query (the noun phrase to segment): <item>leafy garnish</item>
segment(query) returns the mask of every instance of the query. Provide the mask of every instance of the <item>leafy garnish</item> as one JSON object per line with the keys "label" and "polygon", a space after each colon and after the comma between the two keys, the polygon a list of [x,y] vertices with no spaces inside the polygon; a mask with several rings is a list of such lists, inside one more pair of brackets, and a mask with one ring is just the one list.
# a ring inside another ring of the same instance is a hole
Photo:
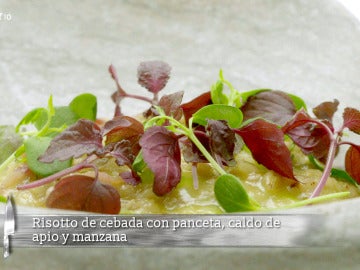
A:
{"label": "leafy garnish", "polygon": [[167,63],[160,61],[146,61],[148,62],[143,62],[139,65],[138,70],[138,81],[140,85],[144,87],[149,91],[153,93],[157,93],[163,89],[167,83],[170,74],[171,68]]}
{"label": "leafy garnish", "polygon": [[138,173],[132,170],[130,171],[126,171],[121,173],[120,175],[123,180],[127,183],[134,186],[138,185],[142,180],[138,174]]}
{"label": "leafy garnish", "polygon": [[[102,184],[99,179],[99,164],[108,161],[123,167],[119,173],[124,182],[135,186],[141,182],[153,184],[153,192],[159,196],[165,196],[177,187],[182,178],[182,160],[190,163],[195,190],[199,187],[197,173],[198,163],[207,162],[218,175],[214,188],[215,196],[223,210],[230,212],[264,209],[247,193],[239,178],[228,173],[228,167],[236,165],[235,155],[244,148],[248,149],[256,161],[260,164],[284,177],[297,181],[294,174],[290,151],[285,143],[285,134],[307,155],[313,156],[312,163],[324,173],[311,197],[289,206],[290,207],[315,203],[330,199],[348,196],[347,192],[319,196],[327,180],[330,175],[352,183],[359,180],[360,172],[357,165],[360,158],[360,146],[342,139],[344,129],[348,128],[351,132],[360,133],[360,112],[352,108],[346,108],[343,115],[344,123],[338,130],[334,128],[332,120],[338,106],[338,101],[322,103],[313,110],[316,118],[311,117],[306,111],[306,105],[301,98],[284,92],[267,89],[258,89],[240,93],[225,77],[220,69],[218,80],[209,91],[182,105],[183,92],[159,96],[160,91],[166,86],[170,75],[171,66],[161,61],[149,61],[140,64],[138,70],[138,82],[152,94],[152,98],[127,92],[121,87],[115,67],[111,65],[108,69],[117,89],[112,96],[115,106],[114,118],[104,123],[96,122],[96,98],[89,94],[79,95],[68,106],[54,107],[50,96],[47,108],[38,108],[27,114],[18,125],[17,131],[26,138],[24,145],[19,147],[14,154],[1,165],[0,170],[11,160],[25,152],[28,166],[40,176],[44,178],[19,186],[19,190],[37,187],[54,181],[58,181],[48,198],[47,205],[51,207],[105,213],[118,213],[120,209],[120,196],[117,190],[109,185]],[[121,101],[126,98],[130,98],[150,103],[150,108],[144,112],[145,123],[123,114],[121,110]],[[346,172],[331,167],[339,147],[344,144],[350,144],[346,157]],[[95,177],[78,175],[86,169],[94,169]],[[34,125],[35,131],[23,131],[29,125]],[[77,160],[72,165],[72,159],[82,158]],[[323,167],[321,162],[327,163]]]}
{"label": "leafy garnish", "polygon": [[217,159],[218,163],[226,165],[226,166],[235,165],[235,161],[234,154],[236,142],[235,132],[227,125],[225,121],[213,120],[208,120],[207,130],[209,137],[209,144],[212,154]]}
{"label": "leafy garnish", "polygon": [[360,113],[357,109],[351,108],[345,108],[343,115],[344,123],[344,127],[346,127],[353,132],[357,134],[360,134]]}
{"label": "leafy garnish", "polygon": [[181,107],[180,108],[184,93],[185,92],[181,91],[180,92],[176,92],[172,94],[168,95],[163,95],[160,100],[158,106],[162,108],[165,114],[172,117],[177,120],[180,120],[182,116],[182,110]]}
{"label": "leafy garnish", "polygon": [[117,142],[112,148],[111,152],[111,156],[115,158],[117,164],[120,166],[128,165],[129,166],[131,165],[135,158],[134,154],[133,153],[130,141],[126,140],[124,140]]}
{"label": "leafy garnish", "polygon": [[350,148],[347,153],[345,161],[346,170],[352,178],[354,178],[357,182],[359,176],[357,166],[360,159],[358,152],[359,145],[346,141],[342,141],[343,132],[345,128],[349,128],[353,132],[357,133],[358,129],[358,123],[360,123],[360,113],[358,110],[351,108],[345,108],[343,115],[344,122],[339,130],[335,130],[331,121],[334,114],[338,106],[338,102],[336,100],[333,102],[323,103],[316,107],[315,114],[321,119],[312,118],[302,110],[297,113],[291,121],[290,121],[282,128],[285,134],[289,135],[298,146],[302,149],[304,153],[311,154],[317,158],[318,160],[326,162],[322,177],[310,198],[313,198],[319,196],[329,177],[332,173],[332,169],[336,154],[340,145],[350,145]]}
{"label": "leafy garnish", "polygon": [[20,133],[20,128],[23,126],[31,124],[33,124],[39,131],[43,125],[43,115],[47,116],[46,109],[44,108],[36,108],[38,109],[34,109],[27,113],[21,120],[16,127],[16,132]]}
{"label": "leafy garnish", "polygon": [[91,94],[86,93],[77,96],[70,102],[69,106],[60,106],[54,107],[52,101],[52,97],[50,97],[48,104],[48,108],[38,108],[31,111],[21,120],[17,126],[17,132],[20,132],[20,128],[27,125],[32,124],[38,131],[42,130],[40,136],[47,136],[50,134],[54,135],[63,129],[62,128],[68,126],[74,123],[79,119],[83,118],[95,121],[97,110],[97,101],[95,96]]}
{"label": "leafy garnish", "polygon": [[142,153],[144,160],[153,172],[155,176],[153,188],[154,193],[160,196],[167,194],[179,183],[181,177],[180,150],[177,136],[173,133],[169,131],[164,127],[159,126],[155,126],[146,130],[146,131],[140,140],[140,144],[142,147]]}
{"label": "leafy garnish", "polygon": [[224,94],[223,91],[224,84],[219,79],[211,88],[211,92],[210,90],[211,95],[211,99],[214,104],[223,104],[227,105],[229,102],[227,95]]}
{"label": "leafy garnish", "polygon": [[[90,181],[89,177],[84,183],[79,177],[70,183],[70,180],[65,180],[68,175],[82,170],[88,168],[93,168],[97,172],[97,167],[92,162],[99,158],[113,158],[119,166],[125,166],[129,167],[131,171],[121,173],[125,181],[134,185],[140,183],[140,178],[131,168],[132,164],[139,149],[139,140],[140,136],[143,132],[143,127],[141,123],[131,117],[124,116],[115,118],[104,124],[103,128],[99,127],[96,123],[85,119],[81,119],[53,139],[44,154],[41,156],[40,161],[50,163],[45,165],[49,168],[56,165],[58,160],[70,159],[85,156],[88,157],[79,163],[34,182],[17,187],[20,189],[24,189],[36,187],[63,178],[55,187],[55,190],[50,194],[48,202],[49,207],[98,212],[107,213],[115,213],[119,211],[120,207],[115,205],[115,201],[119,201],[119,194],[113,187],[101,184],[98,180],[97,176]],[[82,187],[89,190],[94,189],[87,195],[77,195]],[[110,203],[114,206],[110,209],[104,206],[110,200],[114,201]],[[75,205],[76,207],[69,206],[63,197]],[[91,199],[92,202],[86,202]]]}
{"label": "leafy garnish", "polygon": [[[60,128],[68,126],[76,122],[76,121],[81,118],[68,106],[60,106],[54,108],[54,114],[51,118],[51,120],[49,124],[49,129],[48,136],[55,136],[58,132],[57,133],[56,129],[54,133],[51,132],[51,128]],[[47,113],[43,112],[37,123],[38,124],[38,129],[40,130],[47,125],[48,118]],[[45,135],[45,133],[42,134]]]}
{"label": "leafy garnish", "polygon": [[115,67],[111,64],[108,70],[112,78],[116,83],[117,89],[111,96],[115,104],[115,109],[114,116],[122,116],[121,105],[121,101],[125,98],[131,98],[144,101],[149,103],[152,105],[158,105],[159,98],[158,94],[166,85],[170,75],[171,68],[167,63],[160,61],[149,61],[140,63],[138,70],[138,81],[140,85],[144,87],[154,95],[152,99],[141,95],[137,95],[131,94],[127,92],[121,87],[117,73]]}
{"label": "leafy garnish", "polygon": [[100,183],[99,181],[92,177],[81,175],[73,175],[64,178],[56,184],[54,189],[50,194],[46,202],[47,207],[81,211],[93,212],[107,214],[118,214],[120,210],[120,198],[116,189],[109,185]]}
{"label": "leafy garnish", "polygon": [[326,120],[332,123],[332,120],[334,115],[337,110],[339,103],[339,101],[337,100],[332,101],[334,102],[328,102],[330,101],[324,102],[322,103],[314,108],[313,107],[313,112],[318,119]]}
{"label": "leafy garnish", "polygon": [[[89,158],[93,155],[101,158],[105,157],[114,158],[119,167],[125,165],[131,169],[132,164],[140,149],[139,142],[140,136],[143,132],[143,126],[136,120],[127,116],[122,116],[115,118],[104,124],[102,129],[94,122],[88,120],[82,119],[70,127],[53,139],[45,152],[39,159],[42,162],[51,163],[57,160],[64,160],[72,158],[77,158],[85,155]],[[88,161],[86,158],[83,162],[78,164],[73,167],[74,171],[80,170],[88,165]],[[109,141],[104,140],[105,136]],[[68,169],[72,172],[71,168]],[[21,188],[26,188],[26,186]]]}
{"label": "leafy garnish", "polygon": [[129,142],[131,149],[132,156],[136,156],[140,150],[139,140],[141,136],[144,132],[144,128],[141,122],[140,122],[134,118],[127,116],[119,116],[121,117],[116,117],[109,121],[105,123],[104,128],[103,126],[102,136],[106,136],[105,144],[106,144],[110,150],[109,146],[121,141],[125,140]]}
{"label": "leafy garnish", "polygon": [[211,94],[210,92],[206,92],[198,96],[192,100],[188,102],[181,105],[185,119],[185,120],[187,124],[189,120],[193,115],[195,113],[200,109],[205,106],[212,104]]}
{"label": "leafy garnish", "polygon": [[[207,163],[208,161],[204,156],[200,150],[198,148],[190,139],[186,137],[183,137],[179,139],[179,143],[182,151],[182,155],[185,161],[189,163]],[[210,139],[203,126],[199,126],[194,129],[194,134],[198,141],[202,144],[204,148],[210,151],[210,143],[209,141]]]}
{"label": "leafy garnish", "polygon": [[[211,98],[213,103],[216,104],[220,104],[232,106],[239,108],[242,104],[242,100],[241,93],[235,89],[231,83],[224,78],[222,70],[220,70],[219,75],[219,79],[211,88]],[[224,86],[225,86],[229,89],[230,93],[226,94],[224,92]]]}
{"label": "leafy garnish", "polygon": [[[103,129],[93,122],[81,119],[52,140],[49,147],[41,157],[39,161],[52,163],[52,167],[57,164],[53,161],[89,156],[80,163],[58,172],[52,170],[54,174],[32,183],[21,186],[20,189],[35,187],[55,180],[85,168],[92,168],[97,169],[91,162],[97,156],[101,158],[107,156],[114,158],[119,166],[126,165],[130,167],[133,161],[132,154],[136,155],[140,149],[135,149],[139,139],[143,132],[143,128],[141,124],[131,118],[123,117],[117,117],[105,124]],[[177,135],[163,127],[152,127],[141,137],[142,155],[148,166],[154,171],[154,190],[156,194],[163,195],[167,193],[177,185],[181,178],[180,151]],[[64,177],[56,186],[54,190],[49,196],[47,204],[52,207],[108,213],[110,212],[95,201],[106,199],[103,191],[105,187],[98,182],[97,175],[95,178],[78,176]],[[182,94],[176,93],[162,98],[157,105],[157,93],[165,86],[168,79],[169,71],[166,64],[159,62],[150,62],[141,64],[138,71],[139,83],[155,94],[150,103],[157,106],[162,110],[158,113],[163,113],[172,120],[179,119],[181,114],[179,107]],[[90,102],[82,102],[85,98],[76,99],[67,107],[54,108],[50,98],[48,109],[39,109],[30,113],[21,123],[18,127],[31,123],[39,130],[36,135],[49,135],[48,131],[53,127],[59,128],[60,123],[57,119],[64,120],[63,125],[74,121],[75,115],[88,116],[92,117],[91,112],[87,114],[81,114],[81,109],[72,111],[71,106],[76,109],[80,108],[85,104],[90,103],[94,107],[90,96]],[[120,114],[120,102],[125,96],[149,101],[149,99],[127,94],[120,86],[115,69],[111,65],[109,70],[117,85],[117,91],[113,98],[116,104],[116,115]],[[178,125],[195,143],[221,173],[224,172],[202,146],[192,132],[181,125]],[[32,139],[27,141],[25,148],[30,159],[28,161],[30,168],[34,153],[34,143],[40,139]],[[139,176],[132,170],[121,174],[128,183],[137,184]],[[49,139],[41,139],[43,147],[47,146]],[[116,195],[115,201],[120,203],[118,193],[110,192]],[[38,163],[37,156],[44,150],[40,148],[36,156],[36,163]],[[88,201],[96,202],[90,206],[86,205]],[[91,190],[89,194],[81,191],[85,190]],[[106,137],[104,146],[104,137]]]}
{"label": "leafy garnish", "polygon": [[70,157],[64,159],[63,158],[61,162],[59,161],[52,162],[51,164],[44,163],[38,160],[39,158],[49,146],[52,139],[49,137],[31,137],[25,141],[25,152],[27,159],[27,164],[33,173],[34,172],[37,176],[42,177],[48,176],[65,169],[71,165],[71,161]]}
{"label": "leafy garnish", "polygon": [[[162,126],[155,126],[160,120],[166,120],[169,122],[170,126],[167,127],[168,129],[176,132],[186,136],[195,146],[198,150],[203,156],[221,176],[228,174],[216,160],[204,145],[199,141],[198,137],[192,128],[193,117],[189,119],[189,127],[185,126],[176,120],[170,117],[163,114],[153,118],[146,123],[146,126],[150,129],[155,130],[149,134],[155,133],[161,130],[165,131],[166,129]],[[245,200],[242,202],[244,205],[244,209],[253,209],[257,203],[253,200]],[[158,150],[162,148],[167,152],[167,147],[162,147],[161,142],[159,146],[154,148]],[[197,188],[197,176],[195,175],[193,176],[194,182],[194,187]],[[155,153],[160,156],[167,155],[166,153]],[[170,133],[172,138],[174,139],[174,133]],[[173,139],[170,145],[175,144]],[[219,201],[220,205],[224,207],[222,204],[222,201]],[[160,176],[164,173],[160,171]],[[178,136],[178,140],[182,137]],[[233,178],[237,179],[234,175]],[[151,159],[149,162],[153,162]],[[153,170],[155,173],[156,178],[156,172]],[[240,186],[242,184],[239,182]],[[245,189],[243,189],[245,192],[246,193]],[[192,171],[194,172],[194,168]],[[176,147],[177,149],[177,142]]]}
{"label": "leafy garnish", "polygon": [[77,115],[79,119],[83,118],[95,121],[96,120],[97,110],[97,100],[95,96],[91,94],[87,93],[80,95],[76,97],[70,102],[69,106],[73,112]]}
{"label": "leafy garnish", "polygon": [[266,121],[262,119],[258,119],[239,129],[235,129],[235,132],[242,137],[246,145],[250,150],[255,160],[269,169],[274,171],[285,177],[296,180],[295,175],[294,177],[291,158],[291,154],[284,142],[284,133],[274,124]]}
{"label": "leafy garnish", "polygon": [[332,168],[331,171],[331,177],[333,177],[338,180],[341,181],[349,183],[359,188],[360,188],[359,183],[352,177],[344,170],[336,168]]}
{"label": "leafy garnish", "polygon": [[244,120],[246,121],[253,118],[260,117],[279,125],[283,125],[284,124],[291,119],[296,112],[296,108],[291,98],[285,93],[281,91],[260,91],[254,95],[250,96],[247,101],[241,108],[244,115]]}
{"label": "leafy garnish", "polygon": [[[300,148],[304,154],[309,155],[313,155],[317,159],[323,162],[326,162],[326,158],[328,154],[330,145],[330,139],[328,129],[322,127],[324,124],[319,125],[311,121],[314,120],[303,110],[301,110],[296,113],[292,120],[291,120],[282,127],[283,132],[289,136]],[[331,124],[328,121],[327,124]]]}
{"label": "leafy garnish", "polygon": [[259,208],[250,202],[250,199],[246,191],[238,178],[231,174],[225,174],[217,178],[214,188],[215,194],[217,199],[226,212],[240,212],[256,210]]}
{"label": "leafy garnish", "polygon": [[[12,155],[7,158],[0,166],[0,171],[4,170],[12,161],[21,156],[26,152],[26,159],[29,164],[31,164],[30,168],[39,176],[49,175],[55,173],[66,165],[70,166],[69,162],[60,163],[55,166],[46,166],[46,164],[41,164],[38,160],[39,155],[42,154],[39,149],[45,150],[44,145],[50,141],[55,136],[65,129],[69,125],[73,124],[79,119],[83,117],[95,120],[96,116],[96,97],[91,94],[81,94],[72,100],[69,106],[54,107],[52,97],[49,98],[47,108],[38,108],[33,110],[26,114],[16,127],[16,132],[24,138],[24,144],[20,145]],[[32,130],[27,130],[29,125],[32,126]],[[66,160],[67,158],[61,159]]]}
{"label": "leafy garnish", "polygon": [[71,126],[52,140],[51,144],[44,154],[44,155],[40,157],[40,161],[50,163],[56,160],[66,160],[70,158],[77,158],[85,154],[101,153],[102,147],[102,137],[100,128],[93,122],[85,119],[78,120],[78,122]]}
{"label": "leafy garnish", "polygon": [[235,128],[240,127],[241,124],[243,119],[243,115],[242,113],[238,108],[231,106],[219,104],[213,104],[201,108],[194,114],[193,115],[193,122],[196,123],[200,124],[204,126],[207,124],[207,120],[209,119],[216,120],[226,120],[228,123],[230,127]]}
{"label": "leafy garnish", "polygon": [[352,178],[356,180],[359,185],[360,183],[360,165],[359,167],[360,161],[360,146],[355,146],[351,145],[349,149],[347,150],[345,160],[345,168],[346,170]]}
{"label": "leafy garnish", "polygon": [[[158,103],[157,108],[161,108],[161,109],[166,115],[171,116],[176,120],[180,120],[182,116],[182,113],[181,104],[184,92],[183,91],[179,91],[169,95],[163,95]],[[159,113],[155,107],[156,106],[152,106],[148,111],[144,113],[144,116],[148,118],[159,115]]]}

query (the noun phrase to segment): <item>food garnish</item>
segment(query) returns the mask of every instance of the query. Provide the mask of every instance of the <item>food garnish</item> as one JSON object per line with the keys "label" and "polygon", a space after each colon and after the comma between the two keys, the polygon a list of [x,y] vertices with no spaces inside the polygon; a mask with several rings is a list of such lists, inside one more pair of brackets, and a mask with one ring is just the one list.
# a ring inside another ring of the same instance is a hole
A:
{"label": "food garnish", "polygon": [[[213,194],[221,211],[232,212],[267,210],[271,208],[257,201],[244,185],[244,179],[233,172],[245,165],[238,156],[245,154],[253,159],[254,167],[272,172],[289,189],[303,185],[294,169],[294,160],[296,155],[308,156],[309,165],[322,173],[311,195],[278,207],[283,208],[300,206],[348,197],[350,193],[347,189],[322,195],[323,190],[330,176],[347,183],[346,187],[354,190],[357,196],[360,191],[360,145],[344,140],[345,130],[360,135],[360,112],[354,108],[346,108],[343,113],[343,124],[337,129],[332,121],[339,104],[337,100],[325,102],[314,108],[311,116],[304,101],[298,96],[281,91],[268,89],[259,89],[243,92],[237,91],[220,70],[219,78],[210,90],[186,103],[182,103],[183,91],[160,96],[170,77],[171,66],[161,61],[149,61],[140,63],[137,76],[139,84],[153,94],[152,98],[128,93],[121,87],[115,67],[111,65],[109,71],[117,89],[111,96],[115,106],[113,118],[105,122],[97,121],[97,104],[96,97],[88,93],[77,96],[68,106],[55,107],[50,96],[47,108],[40,108],[30,111],[15,128],[3,127],[0,131],[1,145],[11,137],[7,144],[7,151],[1,155],[0,175],[6,173],[10,164],[16,164],[25,171],[26,179],[17,186],[18,192],[46,186],[46,207],[112,214],[121,213],[121,192],[119,185],[105,179],[116,174],[122,182],[134,187],[134,196],[138,196],[135,190],[143,184],[152,185],[152,192],[159,197],[171,196],[182,182],[189,169],[193,183],[192,189],[198,190],[202,180],[198,173],[204,163],[216,176],[213,185]],[[149,103],[150,107],[139,117],[127,116],[120,106],[125,99],[138,99]],[[345,159],[345,170],[333,168],[334,160],[339,148],[349,144]]]}

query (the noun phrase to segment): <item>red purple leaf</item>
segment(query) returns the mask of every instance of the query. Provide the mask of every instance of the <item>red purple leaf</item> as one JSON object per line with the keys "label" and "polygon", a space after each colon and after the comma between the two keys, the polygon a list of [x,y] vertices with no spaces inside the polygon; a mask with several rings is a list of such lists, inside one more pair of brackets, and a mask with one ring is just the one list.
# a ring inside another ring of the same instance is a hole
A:
{"label": "red purple leaf", "polygon": [[351,147],[347,150],[345,158],[345,168],[349,175],[354,179],[360,184],[360,146],[349,146]]}
{"label": "red purple leaf", "polygon": [[[182,155],[185,161],[189,163],[208,163],[208,161],[197,147],[191,140],[186,137],[182,137],[179,141],[182,152]],[[203,126],[199,126],[195,129],[194,133],[197,138],[205,148],[209,151],[210,151],[209,138],[205,132],[205,130]]]}
{"label": "red purple leaf", "polygon": [[279,125],[283,125],[284,124],[291,119],[296,112],[296,108],[292,100],[285,92],[279,91],[270,90],[260,92],[248,98],[246,103],[241,107],[244,117],[244,121],[246,121],[253,118],[260,117]]}
{"label": "red purple leaf", "polygon": [[118,214],[120,211],[120,197],[118,191],[112,186],[102,183],[91,177],[82,175],[73,175],[62,179],[59,183],[57,183],[54,190],[50,194],[46,202],[47,207],[71,210],[83,211],[107,214]]}
{"label": "red purple leaf", "polygon": [[76,123],[65,130],[53,139],[50,145],[43,155],[39,159],[41,162],[50,163],[56,160],[63,161],[72,158],[77,158],[85,154],[89,155],[94,153],[101,154],[103,150],[102,140],[102,136],[100,128],[93,122],[89,120],[84,119],[80,119]]}
{"label": "red purple leaf", "polygon": [[205,106],[208,105],[212,104],[211,97],[211,93],[210,91],[204,93],[190,101],[190,102],[182,104],[181,107],[183,109],[183,113],[185,118],[186,123],[188,123],[188,121],[196,111]]}
{"label": "red purple leaf", "polygon": [[146,61],[148,62],[143,62],[139,65],[138,70],[138,80],[139,84],[147,89],[151,92],[156,94],[164,88],[167,83],[170,74],[171,68],[167,63],[160,61]]}
{"label": "red purple leaf", "polygon": [[352,108],[345,108],[343,115],[344,122],[344,126],[348,128],[352,131],[356,133],[356,134],[360,134],[360,111],[356,109]]}
{"label": "red purple leaf", "polygon": [[[181,104],[184,92],[180,91],[181,92],[176,92],[172,94],[162,96],[158,104],[158,106],[162,108],[165,114],[172,117],[177,120],[180,120],[182,116],[182,110],[180,106]],[[144,113],[145,118],[150,118],[156,116],[160,115],[159,114],[153,105],[149,110]]]}
{"label": "red purple leaf", "polygon": [[314,108],[313,107],[313,112],[318,119],[326,120],[332,123],[332,120],[334,115],[337,110],[339,103],[339,101],[335,99],[333,102],[324,102]]}
{"label": "red purple leaf", "polygon": [[134,186],[140,183],[141,183],[141,179],[134,171],[130,170],[131,171],[126,171],[121,173],[120,175],[123,180],[127,183]]}
{"label": "red purple leaf", "polygon": [[182,117],[182,110],[180,106],[181,104],[184,92],[180,91],[169,95],[166,95],[162,96],[160,100],[158,105],[163,109],[166,115],[171,116],[175,119],[178,120]]}
{"label": "red purple leaf", "polygon": [[137,120],[134,118],[127,116],[118,116],[120,117],[116,117],[109,121],[105,123],[103,130],[103,135],[106,135],[108,143],[115,142],[140,134],[144,131],[142,123]]}
{"label": "red purple leaf", "polygon": [[[295,116],[295,117],[284,126],[282,128],[283,132],[289,136],[293,140],[296,145],[300,147],[304,154],[308,155],[310,154],[314,155],[314,157],[322,162],[326,162],[327,157],[330,145],[330,138],[327,130],[323,127],[312,122],[313,119],[303,110],[300,110]],[[327,121],[323,124],[327,124],[332,131],[333,129],[331,123]]]}
{"label": "red purple leaf", "polygon": [[226,121],[216,120],[208,120],[207,131],[209,135],[210,141],[210,147],[212,154],[220,158],[223,164],[228,166],[230,165],[234,165],[235,160],[234,157],[234,153],[236,140],[235,133],[226,123]]}
{"label": "red purple leaf", "polygon": [[121,172],[120,175],[125,182],[132,185],[136,185],[140,183],[141,182],[140,178],[132,168],[132,165],[136,157],[133,153],[131,142],[127,140],[122,140],[114,145],[109,153],[111,156],[115,158],[115,161],[118,166],[126,166],[130,169],[129,171]]}
{"label": "red purple leaf", "polygon": [[296,180],[293,171],[290,151],[286,146],[284,142],[284,133],[274,124],[261,119],[259,119],[252,122],[240,129],[235,129],[234,131],[241,136],[247,146],[250,150],[255,160],[259,163],[285,177]]}
{"label": "red purple leaf", "polygon": [[177,136],[162,126],[155,126],[148,129],[144,134],[140,140],[140,144],[142,148],[142,152],[144,160],[155,175],[153,189],[154,193],[160,196],[167,194],[179,183],[181,177],[180,156],[180,151]]}
{"label": "red purple leaf", "polygon": [[120,116],[115,118],[105,123],[103,130],[103,134],[106,138],[105,145],[114,145],[119,142],[126,140],[130,142],[132,153],[135,157],[137,155],[140,149],[139,142],[138,144],[140,138],[144,131],[143,125],[139,121],[134,118],[127,116]]}
{"label": "red purple leaf", "polygon": [[135,157],[132,152],[131,145],[129,141],[127,140],[122,140],[122,141],[115,144],[112,148],[113,148],[110,154],[115,158],[117,165],[122,166],[124,165],[131,166],[132,162],[134,161]]}

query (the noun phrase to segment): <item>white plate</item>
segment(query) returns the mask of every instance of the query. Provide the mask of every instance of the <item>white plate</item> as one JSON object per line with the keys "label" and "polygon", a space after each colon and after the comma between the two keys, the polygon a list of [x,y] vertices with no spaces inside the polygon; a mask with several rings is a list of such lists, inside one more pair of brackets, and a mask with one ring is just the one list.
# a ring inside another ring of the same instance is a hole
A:
{"label": "white plate", "polygon": [[[49,95],[53,93],[55,104],[65,104],[77,94],[88,91],[96,94],[99,99],[99,116],[108,117],[112,116],[112,103],[109,96],[114,91],[114,85],[107,71],[107,67],[111,62],[116,66],[122,86],[129,91],[146,91],[136,83],[136,69],[139,62],[146,60],[161,59],[172,65],[172,76],[166,88],[167,93],[185,89],[185,100],[189,100],[198,94],[208,90],[210,85],[216,81],[219,69],[223,69],[225,75],[240,91],[266,87],[294,92],[305,99],[311,108],[322,101],[336,98],[341,101],[340,111],[346,106],[359,108],[360,102],[360,24],[335,0],[303,1],[299,0],[287,1],[272,0],[232,1],[203,0],[191,1],[83,1],[74,6],[73,1],[66,0],[59,2],[7,1],[1,4],[0,12],[10,14],[11,20],[0,20],[0,124],[14,124],[31,108],[45,105]],[[25,249],[16,250],[6,263],[0,260],[2,269],[21,269],[30,262],[37,263],[37,269],[63,269],[66,261],[74,269],[101,268],[104,262],[109,266],[130,266],[142,269],[194,268],[201,269],[202,262],[206,262],[208,268],[287,269],[355,269],[360,261],[358,225],[360,221],[360,198],[344,202],[319,206],[319,211],[342,215],[345,219],[328,229],[330,234],[334,228],[352,241],[352,246],[344,249],[170,249]],[[139,108],[134,108],[130,101],[124,110],[130,114],[137,113]]]}

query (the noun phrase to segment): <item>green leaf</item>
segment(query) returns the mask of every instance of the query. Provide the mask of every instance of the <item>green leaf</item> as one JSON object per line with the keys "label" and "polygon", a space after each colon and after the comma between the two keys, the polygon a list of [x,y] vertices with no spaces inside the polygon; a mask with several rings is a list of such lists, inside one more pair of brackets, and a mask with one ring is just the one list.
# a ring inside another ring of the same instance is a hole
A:
{"label": "green leaf", "polygon": [[135,172],[140,173],[145,169],[147,165],[146,164],[146,163],[143,158],[143,157],[141,149],[140,151],[136,157],[132,165],[132,168]]}
{"label": "green leaf", "polygon": [[203,107],[194,114],[193,115],[193,122],[197,123],[204,126],[207,124],[207,120],[209,119],[216,120],[226,120],[231,128],[236,128],[240,127],[243,119],[243,115],[241,111],[239,109],[232,106],[225,105],[221,104],[214,104]]}
{"label": "green leaf", "polygon": [[140,149],[140,151],[136,157],[132,165],[132,169],[140,176],[142,183],[152,183],[154,179],[154,174],[149,168],[143,158],[142,152]]}
{"label": "green leaf", "polygon": [[77,118],[83,118],[88,119],[94,121],[96,120],[97,110],[97,101],[96,96],[93,95],[88,93],[84,93],[74,98],[71,102],[69,106],[74,113],[79,117]]}
{"label": "green leaf", "polygon": [[307,111],[307,108],[306,104],[303,99],[295,95],[287,93],[290,98],[291,98],[294,103],[295,107],[297,111],[303,108],[304,108],[305,111]]}
{"label": "green leaf", "polygon": [[9,156],[11,156],[22,143],[22,137],[15,132],[15,127],[11,126],[0,126],[0,164],[4,162]]}
{"label": "green leaf", "polygon": [[223,93],[223,85],[222,81],[218,80],[211,88],[211,99],[214,104],[221,104],[228,105],[229,101],[228,97]]}
{"label": "green leaf", "polygon": [[48,100],[48,107],[47,107],[50,117],[52,117],[55,113],[55,109],[53,103],[53,98],[51,94]]}
{"label": "green leaf", "polygon": [[309,155],[308,158],[309,160],[315,167],[316,168],[322,171],[324,170],[324,167],[317,161],[313,155]]}
{"label": "green leaf", "polygon": [[32,124],[39,130],[44,124],[44,116],[45,118],[45,122],[46,120],[47,113],[45,108],[36,108],[27,113],[18,124],[16,127],[16,132],[19,132],[21,127],[22,126]]}
{"label": "green leaf", "polygon": [[223,174],[216,180],[214,189],[216,198],[223,209],[227,212],[237,212],[257,210],[257,207],[251,203],[250,199],[246,191],[238,178],[231,174]]}
{"label": "green leaf", "polygon": [[359,185],[356,181],[356,180],[351,177],[345,170],[337,169],[338,168],[333,168],[331,171],[331,176],[340,181],[346,182],[351,184],[357,187],[359,187]]}
{"label": "green leaf", "polygon": [[[62,106],[58,107],[55,107],[54,110],[55,114],[52,117],[50,123],[49,128],[65,128],[75,123],[79,118],[72,110],[69,106]],[[36,126],[38,130],[40,130],[44,127],[47,122],[47,119],[48,115],[45,111],[40,117],[37,122]],[[46,132],[42,133],[42,136],[54,137],[59,133],[47,130]]]}
{"label": "green leaf", "polygon": [[27,160],[27,163],[29,167],[36,175],[40,177],[44,177],[48,176],[65,169],[72,165],[71,159],[62,162],[56,161],[52,163],[44,163],[37,160],[43,154],[50,144],[52,138],[48,137],[30,137],[24,143],[25,147],[25,151]]}
{"label": "green leaf", "polygon": [[[96,120],[97,107],[97,103],[95,95],[85,93],[78,96],[74,98],[71,102],[69,106],[58,106],[54,107],[52,101],[52,97],[50,96],[47,109],[43,108],[38,108],[31,111],[24,117],[16,127],[16,131],[19,132],[21,126],[26,125],[33,124],[39,132],[47,123],[49,119],[47,118],[51,117],[50,122],[49,128],[60,128],[69,126],[73,124],[81,118],[85,118],[93,121]],[[44,135],[49,136],[47,130],[44,132],[40,132]],[[56,132],[51,132],[51,136],[56,135]]]}
{"label": "green leaf", "polygon": [[[232,106],[239,108],[242,105],[241,100],[241,96],[240,92],[237,91],[229,81],[225,80],[224,75],[223,77],[223,72],[220,68],[219,75],[219,79],[216,84],[212,86],[211,93],[211,98],[213,103],[216,104],[222,104]],[[223,91],[224,85],[226,85],[230,91],[230,93],[228,94],[224,94]]]}
{"label": "green leaf", "polygon": [[69,106],[62,106],[60,107],[55,107],[55,114],[52,119],[50,126],[50,127],[55,128],[59,128],[65,125],[68,126],[69,126],[75,123],[79,118],[73,111]]}
{"label": "green leaf", "polygon": [[47,124],[49,117],[51,121],[51,119],[54,115],[55,113],[55,109],[53,105],[52,96],[50,96],[48,100],[48,107],[46,108],[37,108],[32,110],[28,113],[25,116],[19,123],[16,128],[16,132],[20,132],[20,127],[24,125],[29,125],[31,124],[39,131]]}

